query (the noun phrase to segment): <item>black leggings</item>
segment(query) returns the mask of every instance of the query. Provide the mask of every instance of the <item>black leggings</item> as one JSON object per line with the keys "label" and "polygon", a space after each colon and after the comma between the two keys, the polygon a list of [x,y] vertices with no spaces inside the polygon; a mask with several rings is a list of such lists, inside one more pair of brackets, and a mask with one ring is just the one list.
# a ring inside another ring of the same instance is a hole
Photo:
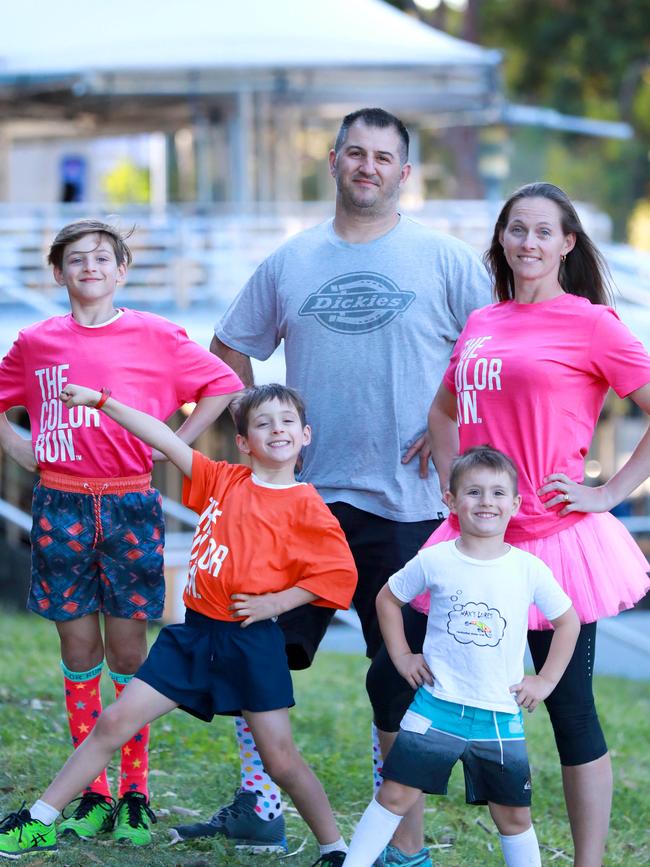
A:
{"label": "black leggings", "polygon": [[[596,623],[582,624],[574,653],[561,680],[545,702],[553,728],[557,747],[562,765],[569,766],[582,765],[602,757],[607,751],[607,747],[594,702],[592,678],[595,653]],[[528,642],[536,673],[540,670],[546,659],[553,634],[551,630],[529,631]]]}
{"label": "black leggings", "polygon": [[[552,723],[561,764],[568,766],[584,764],[598,759],[608,751],[597,714],[592,691],[592,680],[595,649],[596,623],[582,625],[573,656],[562,678],[545,703]],[[381,731],[397,732],[402,717],[412,700],[415,693],[395,669],[383,644],[369,668],[366,684],[373,711],[375,724]],[[406,605],[402,610],[407,640],[413,652],[421,652],[426,630],[427,616]],[[536,671],[540,670],[546,659],[553,631],[528,631],[529,645]]]}

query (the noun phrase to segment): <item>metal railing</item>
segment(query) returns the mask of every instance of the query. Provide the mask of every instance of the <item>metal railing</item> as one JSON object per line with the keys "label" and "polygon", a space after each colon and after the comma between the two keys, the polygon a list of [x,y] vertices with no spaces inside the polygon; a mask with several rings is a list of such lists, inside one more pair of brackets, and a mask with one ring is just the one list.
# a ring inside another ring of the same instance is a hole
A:
{"label": "metal railing", "polygon": [[[121,209],[119,223],[123,228],[137,227],[129,242],[135,256],[125,285],[119,289],[120,302],[149,309],[164,307],[182,310],[192,305],[210,303],[213,309],[224,308],[260,262],[288,237],[327,218],[331,213],[331,202],[258,205],[245,213],[227,206],[170,205],[163,211],[130,207]],[[63,224],[89,214],[115,221],[104,205],[17,205],[0,203],[0,304],[26,304],[36,308],[42,316],[57,315],[68,304],[65,289],[56,285],[45,260],[51,240]],[[495,215],[495,203],[480,200],[412,202],[404,211],[434,229],[462,238],[482,252],[488,244]],[[611,223],[607,217],[586,204],[579,210],[591,236],[601,244],[625,300],[650,309],[650,256],[621,245],[606,244]]]}

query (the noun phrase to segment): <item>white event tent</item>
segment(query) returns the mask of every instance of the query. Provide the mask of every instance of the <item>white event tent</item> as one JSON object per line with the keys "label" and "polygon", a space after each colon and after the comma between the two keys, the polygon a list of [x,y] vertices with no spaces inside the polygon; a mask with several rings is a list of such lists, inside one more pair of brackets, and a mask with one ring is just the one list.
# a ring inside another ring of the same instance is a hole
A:
{"label": "white event tent", "polygon": [[[380,105],[409,119],[428,118],[430,125],[486,124],[498,118],[503,106],[499,77],[500,54],[454,38],[433,29],[379,0],[246,0],[114,0],[108,5],[79,0],[59,0],[55,3],[27,0],[4,4],[0,29],[0,198],[6,198],[9,150],[19,141],[161,132],[166,138],[164,159],[181,161],[189,146],[197,179],[195,197],[206,202],[219,198],[244,204],[256,200],[296,200],[295,164],[300,159],[301,131],[317,122],[332,127],[343,113],[363,105]],[[180,129],[186,136],[173,140]]]}

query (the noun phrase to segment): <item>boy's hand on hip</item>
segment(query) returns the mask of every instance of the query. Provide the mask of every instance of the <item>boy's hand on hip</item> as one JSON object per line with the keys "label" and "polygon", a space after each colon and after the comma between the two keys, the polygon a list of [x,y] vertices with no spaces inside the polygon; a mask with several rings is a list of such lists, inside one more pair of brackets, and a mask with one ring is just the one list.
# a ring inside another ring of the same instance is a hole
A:
{"label": "boy's hand on hip", "polygon": [[430,685],[433,684],[433,676],[422,654],[405,653],[393,660],[395,666],[400,675],[406,680],[413,689],[417,689],[425,683]]}
{"label": "boy's hand on hip", "polygon": [[529,713],[533,712],[539,703],[547,698],[553,690],[556,684],[539,675],[526,675],[521,682],[510,687],[510,691],[515,697],[517,704],[521,707],[527,709]]}
{"label": "boy's hand on hip", "polygon": [[276,617],[282,613],[283,609],[275,593],[268,593],[259,595],[243,594],[234,594],[230,597],[233,601],[230,609],[236,617],[245,617],[246,619],[241,622],[241,627],[246,627],[256,622]]}

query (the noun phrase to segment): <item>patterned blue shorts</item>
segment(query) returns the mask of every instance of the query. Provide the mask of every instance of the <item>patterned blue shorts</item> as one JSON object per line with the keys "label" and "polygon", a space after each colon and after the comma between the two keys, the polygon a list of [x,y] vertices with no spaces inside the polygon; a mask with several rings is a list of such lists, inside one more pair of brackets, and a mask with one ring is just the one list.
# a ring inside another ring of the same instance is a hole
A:
{"label": "patterned blue shorts", "polygon": [[[70,621],[98,611],[114,617],[144,620],[157,619],[162,615],[165,589],[163,565],[164,527],[160,494],[153,488],[112,494],[110,480],[104,492],[90,480],[94,493],[63,490],[39,484],[35,487],[32,507],[33,523],[31,535],[32,569],[28,608],[46,618],[55,621]],[[73,480],[78,488],[84,480]],[[118,491],[120,480],[115,480]]]}

